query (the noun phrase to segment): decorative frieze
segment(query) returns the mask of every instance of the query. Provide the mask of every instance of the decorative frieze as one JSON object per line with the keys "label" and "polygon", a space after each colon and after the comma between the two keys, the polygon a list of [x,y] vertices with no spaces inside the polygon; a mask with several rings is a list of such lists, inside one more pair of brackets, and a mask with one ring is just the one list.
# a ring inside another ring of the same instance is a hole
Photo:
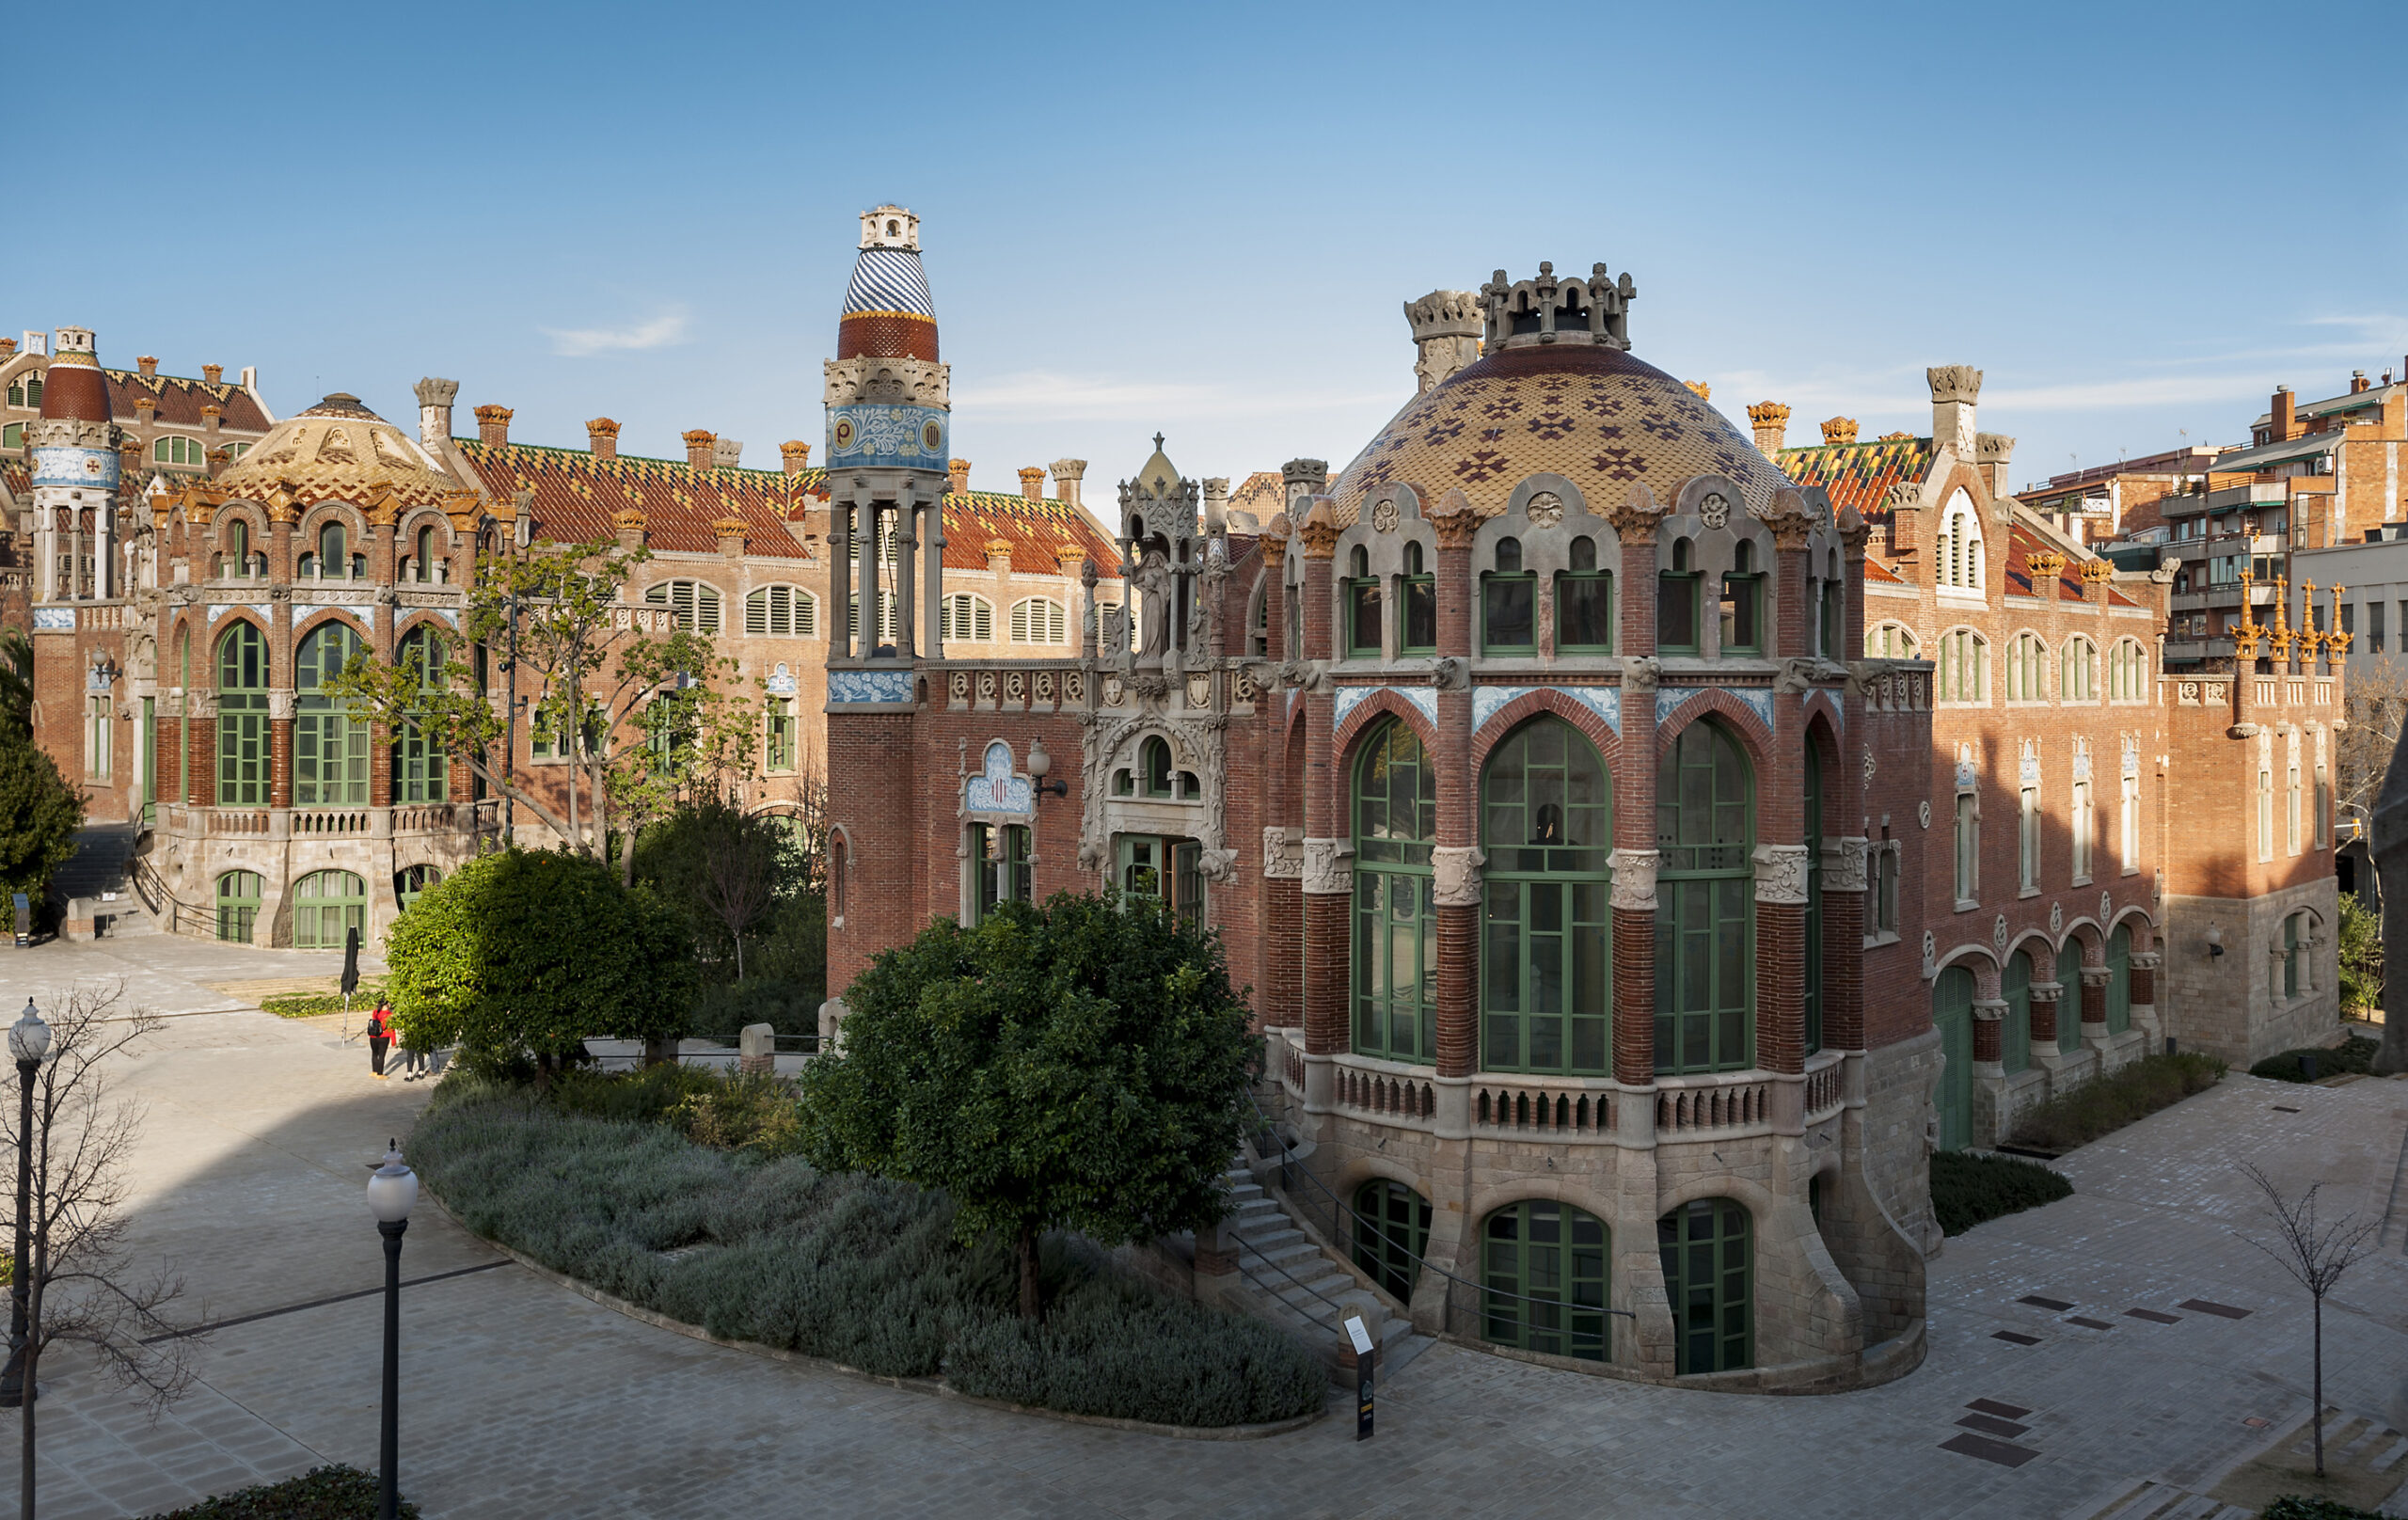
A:
{"label": "decorative frieze", "polygon": [[1802,905],[1806,903],[1809,847],[1801,845],[1759,845],[1752,854],[1755,867],[1755,900],[1760,903]]}
{"label": "decorative frieze", "polygon": [[1434,878],[1433,901],[1440,907],[1476,906],[1481,901],[1481,884],[1479,869],[1485,860],[1484,852],[1475,847],[1434,847],[1432,856]]}
{"label": "decorative frieze", "polygon": [[1616,849],[1608,855],[1611,907],[1624,910],[1653,912],[1657,907],[1656,882],[1662,858],[1660,851],[1646,849]]}
{"label": "decorative frieze", "polygon": [[1299,879],[1303,869],[1301,841],[1291,838],[1285,826],[1265,826],[1262,831],[1262,876],[1270,879]]}
{"label": "decorative frieze", "polygon": [[1338,839],[1307,837],[1302,842],[1301,879],[1303,892],[1309,895],[1333,895],[1351,894],[1353,883],[1346,852],[1349,842]]}
{"label": "decorative frieze", "polygon": [[1848,835],[1838,840],[1835,847],[1825,850],[1823,864],[1823,883],[1825,891],[1861,893],[1867,890],[1867,838]]}

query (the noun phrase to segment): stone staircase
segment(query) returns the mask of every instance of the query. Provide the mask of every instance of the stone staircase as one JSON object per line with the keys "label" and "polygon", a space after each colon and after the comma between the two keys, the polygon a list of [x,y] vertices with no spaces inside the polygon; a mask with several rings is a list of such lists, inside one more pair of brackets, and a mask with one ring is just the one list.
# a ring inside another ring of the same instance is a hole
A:
{"label": "stone staircase", "polygon": [[157,932],[157,926],[132,884],[129,864],[140,829],[134,823],[97,825],[78,831],[76,854],[53,878],[50,895],[65,904],[62,936],[73,940]]}
{"label": "stone staircase", "polygon": [[1239,1283],[1229,1297],[1230,1306],[1288,1329],[1329,1362],[1334,1380],[1352,1385],[1352,1353],[1342,1322],[1351,1314],[1376,1321],[1381,1371],[1396,1371],[1432,1341],[1415,1333],[1411,1321],[1296,1224],[1278,1198],[1257,1182],[1250,1168],[1241,1163],[1228,1172],[1232,1211],[1227,1222],[1236,1251]]}

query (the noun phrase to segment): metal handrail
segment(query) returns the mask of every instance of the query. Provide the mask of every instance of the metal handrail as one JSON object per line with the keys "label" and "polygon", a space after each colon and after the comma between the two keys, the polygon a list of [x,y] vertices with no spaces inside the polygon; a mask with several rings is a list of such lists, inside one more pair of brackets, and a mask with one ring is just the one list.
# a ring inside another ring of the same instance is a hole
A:
{"label": "metal handrail", "polygon": [[[144,856],[136,855],[130,859],[129,879],[144,907],[153,914],[166,916],[168,933],[195,932],[213,937],[215,932],[215,916],[210,910],[185,903],[170,891],[164,879]],[[183,926],[185,914],[191,914],[199,928],[188,932]]]}
{"label": "metal handrail", "polygon": [[[1279,1299],[1276,1290],[1245,1269],[1241,1262],[1238,1269],[1240,1275],[1259,1290],[1285,1305],[1285,1299]],[[1335,1335],[1339,1334],[1339,1327],[1323,1319],[1307,1308],[1297,1306],[1287,1306],[1311,1322]],[[1342,1307],[1334,1304],[1332,1307]]]}
{"label": "metal handrail", "polygon": [[1260,1246],[1240,1235],[1238,1239],[1240,1245],[1253,1250],[1264,1265],[1276,1272],[1306,1291],[1342,1313],[1344,1306],[1296,1276],[1272,1259]]}

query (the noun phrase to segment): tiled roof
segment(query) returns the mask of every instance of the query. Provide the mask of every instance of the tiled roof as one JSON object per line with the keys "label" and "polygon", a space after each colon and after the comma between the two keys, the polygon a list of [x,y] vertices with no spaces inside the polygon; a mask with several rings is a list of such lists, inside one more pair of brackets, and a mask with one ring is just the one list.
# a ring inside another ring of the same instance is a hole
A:
{"label": "tiled roof", "polygon": [[1882,509],[1890,487],[1900,482],[1921,482],[1936,451],[1929,437],[1784,449],[1776,455],[1775,464],[1800,486],[1819,486],[1827,490],[1834,514],[1852,506],[1870,520],[1886,515]]}
{"label": "tiled roof", "polygon": [[155,420],[162,425],[199,430],[205,425],[200,407],[213,402],[222,408],[221,426],[238,432],[261,433],[273,425],[253,396],[239,385],[211,385],[201,380],[162,375],[146,377],[135,372],[110,369],[103,371],[108,385],[113,419],[122,424],[139,420],[135,398],[145,393],[156,399]]}
{"label": "tiled roof", "polygon": [[11,499],[25,502],[30,497],[30,468],[23,458],[0,460],[0,486]]}
{"label": "tiled roof", "polygon": [[1286,510],[1285,478],[1279,471],[1258,471],[1251,474],[1232,492],[1228,501],[1229,511],[1252,513],[1259,524],[1267,525],[1273,516]]}
{"label": "tiled roof", "polygon": [[1905,585],[1909,583],[1879,561],[1869,556],[1864,562],[1867,580],[1877,583]]}
{"label": "tiled roof", "polygon": [[[2010,594],[2029,596],[2038,595],[2029,557],[2047,549],[2060,553],[2066,562],[2059,575],[2058,599],[2062,601],[2086,600],[2084,585],[2080,574],[2082,561],[2072,556],[2065,556],[2019,521],[2011,526],[2005,565],[2006,591]],[[2109,606],[2137,607],[2141,605],[2110,585],[2107,589]]]}
{"label": "tiled roof", "polygon": [[1119,553],[1117,541],[1082,510],[1057,499],[1032,499],[1015,493],[975,491],[947,495],[944,499],[944,562],[947,569],[982,570],[988,567],[986,544],[999,538],[1011,545],[1011,568],[1014,575],[1060,575],[1064,572],[1054,551],[1065,543],[1079,548],[1094,562],[1101,577],[1117,580]]}
{"label": "tiled roof", "polygon": [[506,499],[521,489],[533,492],[532,511],[539,535],[562,543],[610,538],[616,530],[614,515],[631,508],[643,514],[650,546],[663,551],[716,553],[720,543],[715,522],[734,515],[745,521],[748,555],[799,560],[815,557],[789,533],[786,524],[822,492],[823,470],[812,469],[796,474],[737,467],[696,467],[689,463],[625,455],[600,460],[589,451],[519,444],[489,445],[471,438],[453,438],[453,446],[467,459],[489,493]]}

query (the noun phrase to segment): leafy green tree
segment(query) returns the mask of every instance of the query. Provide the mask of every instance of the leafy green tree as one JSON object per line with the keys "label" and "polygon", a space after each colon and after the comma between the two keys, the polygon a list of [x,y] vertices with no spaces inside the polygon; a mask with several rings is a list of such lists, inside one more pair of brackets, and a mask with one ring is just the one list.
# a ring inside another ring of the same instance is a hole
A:
{"label": "leafy green tree", "polygon": [[75,833],[83,823],[85,809],[80,792],[67,781],[52,758],[26,736],[0,732],[0,890],[25,893],[39,904],[53,875],[75,854]]}
{"label": "leafy green tree", "polygon": [[781,903],[803,887],[798,854],[787,847],[791,832],[780,818],[749,813],[729,797],[712,790],[677,806],[640,836],[635,854],[635,879],[656,886],[664,901],[676,906],[689,928],[698,959],[706,969],[743,981],[747,935],[764,927]]}
{"label": "leafy green tree", "polygon": [[964,1242],[993,1232],[1015,1243],[1022,1317],[1039,1317],[1037,1240],[1044,1229],[1071,1228],[1111,1244],[1214,1225],[1227,1210],[1223,1178],[1240,1143],[1246,1085],[1260,1057],[1244,1002],[1231,988],[1218,941],[1150,902],[1061,894],[1039,908],[1006,902],[974,930],[941,918],[908,945],[882,953],[852,986],[840,1053],[815,1060],[803,1070],[804,1153],[821,1170],[860,1170],[949,1193]]}
{"label": "leafy green tree", "polygon": [[28,636],[19,628],[0,629],[0,738],[30,739],[31,730],[31,709],[33,699],[34,653]]}
{"label": "leafy green tree", "polygon": [[403,1038],[420,1048],[457,1042],[473,1061],[497,1067],[531,1056],[544,1082],[578,1054],[586,1037],[666,1040],[682,1035],[696,980],[677,918],[647,889],[624,888],[603,862],[572,852],[505,849],[478,857],[426,892],[392,928],[388,949],[389,994]]}
{"label": "leafy green tree", "polygon": [[2344,1016],[2365,1017],[2382,1005],[2384,972],[2381,916],[2365,906],[2355,894],[2341,895],[2338,943],[2340,1004]]}

